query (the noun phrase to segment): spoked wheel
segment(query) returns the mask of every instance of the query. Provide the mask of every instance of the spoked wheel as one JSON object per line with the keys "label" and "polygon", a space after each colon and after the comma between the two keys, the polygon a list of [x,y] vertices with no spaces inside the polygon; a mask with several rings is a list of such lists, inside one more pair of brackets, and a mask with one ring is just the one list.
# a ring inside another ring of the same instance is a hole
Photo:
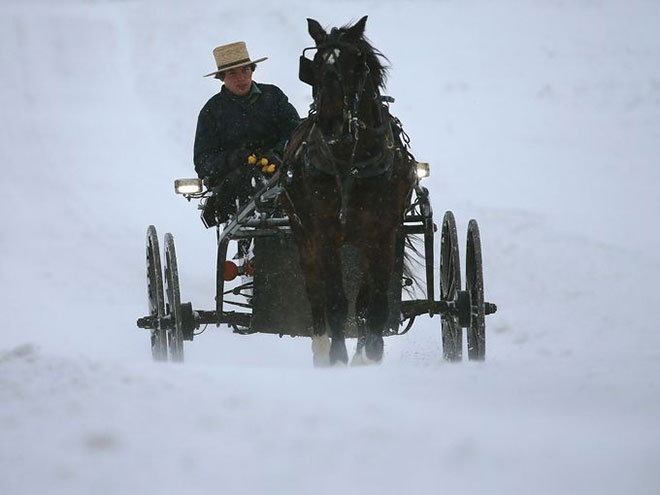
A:
{"label": "spoked wheel", "polygon": [[466,265],[466,289],[470,294],[472,313],[471,323],[468,329],[468,358],[471,360],[481,360],[485,359],[486,342],[485,335],[485,314],[484,291],[481,245],[479,228],[476,220],[473,219],[469,221],[467,236]]}
{"label": "spoked wheel", "polygon": [[170,353],[170,359],[173,361],[182,362],[184,357],[183,348],[183,318],[180,299],[180,291],[177,262],[174,241],[172,234],[168,233],[164,237],[165,243],[165,290],[167,302],[165,309],[165,315],[170,317],[170,323],[167,334]]}
{"label": "spoked wheel", "polygon": [[[158,239],[155,227],[152,225],[147,229],[146,249],[147,285],[148,307],[150,317],[161,319],[164,315],[164,305],[163,280]],[[152,330],[151,337],[151,349],[153,359],[157,361],[167,361],[167,338],[165,329],[157,328]]]}
{"label": "spoked wheel", "polygon": [[[447,211],[444,216],[442,226],[440,252],[440,290],[441,300],[448,301],[454,301],[461,286],[461,281],[458,242],[455,219],[452,211]],[[462,357],[462,329],[457,320],[456,316],[446,313],[442,318],[442,341],[444,358],[451,361],[460,361]]]}

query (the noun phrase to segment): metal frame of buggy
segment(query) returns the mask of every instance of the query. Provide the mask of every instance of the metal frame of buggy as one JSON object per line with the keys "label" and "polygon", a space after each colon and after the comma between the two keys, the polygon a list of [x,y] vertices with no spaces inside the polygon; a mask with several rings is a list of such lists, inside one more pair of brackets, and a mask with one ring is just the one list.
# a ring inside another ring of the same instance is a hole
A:
{"label": "metal frame of buggy", "polygon": [[[221,232],[218,224],[215,310],[193,310],[191,303],[181,303],[175,250],[172,234],[165,235],[165,277],[160,276],[160,257],[155,229],[152,225],[147,233],[147,274],[150,315],[137,319],[138,327],[152,330],[152,352],[155,359],[166,361],[168,354],[173,361],[183,361],[183,340],[193,340],[196,331],[203,325],[229,325],[237,334],[260,333],[250,328],[254,314],[251,304],[225,301],[225,296],[230,294],[239,295],[248,287],[244,284],[225,291],[225,276],[228,248],[231,241],[250,240],[278,236],[293,236],[286,215],[274,216],[263,207],[276,200],[280,191],[279,170],[269,179],[264,179],[261,188],[225,225]],[[408,332],[417,317],[424,314],[442,316],[443,353],[448,360],[462,359],[462,328],[468,328],[468,351],[470,359],[483,359],[485,355],[485,316],[496,311],[496,305],[484,301],[480,238],[476,221],[471,220],[468,233],[467,285],[466,290],[460,290],[460,271],[455,223],[452,212],[448,211],[443,218],[440,258],[440,299],[435,298],[434,247],[434,235],[436,231],[428,190],[417,183],[415,187],[415,199],[404,216],[402,227],[402,235],[423,235],[424,284],[426,297],[422,299],[402,299],[401,294],[404,288],[412,284],[412,279],[400,277],[391,284],[391,314],[387,335],[399,335]],[[401,275],[405,247],[402,238],[396,274]],[[188,199],[208,197],[214,193],[208,190],[201,193],[183,195]],[[226,310],[227,303],[249,308],[251,312]],[[283,333],[294,336],[311,335],[293,328]],[[159,287],[165,279],[165,290]]]}

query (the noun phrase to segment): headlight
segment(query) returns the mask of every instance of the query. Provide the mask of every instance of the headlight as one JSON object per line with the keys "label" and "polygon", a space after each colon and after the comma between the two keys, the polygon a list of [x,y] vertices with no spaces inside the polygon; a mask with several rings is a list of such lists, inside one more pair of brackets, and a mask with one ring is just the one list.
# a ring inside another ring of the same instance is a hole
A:
{"label": "headlight", "polygon": [[430,176],[430,170],[429,163],[425,162],[416,162],[416,168],[417,178],[422,179]]}
{"label": "headlight", "polygon": [[187,195],[192,194],[197,194],[202,192],[202,180],[198,178],[193,178],[191,179],[176,179],[174,183],[176,195],[177,194]]}

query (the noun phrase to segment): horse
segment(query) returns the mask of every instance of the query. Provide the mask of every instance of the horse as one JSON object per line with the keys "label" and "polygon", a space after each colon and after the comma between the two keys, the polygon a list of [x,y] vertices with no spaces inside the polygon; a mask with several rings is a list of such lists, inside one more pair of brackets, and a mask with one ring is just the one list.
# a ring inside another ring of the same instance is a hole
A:
{"label": "horse", "polygon": [[395,260],[395,247],[400,236],[405,212],[410,203],[411,193],[417,179],[414,159],[402,141],[403,131],[398,120],[390,115],[386,97],[382,96],[388,69],[382,62],[385,58],[364,35],[367,15],[354,24],[332,29],[328,33],[315,19],[307,19],[309,33],[316,45],[304,50],[316,50],[313,60],[301,58],[301,79],[312,85],[314,101],[309,115],[292,134],[284,153],[281,203],[288,216],[299,255],[312,315],[314,361],[316,365],[349,363],[344,333],[347,321],[348,303],[342,282],[341,249],[346,243],[354,246],[359,253],[361,278],[355,304],[358,339],[353,364],[378,363],[383,357],[383,333],[389,316],[388,293]]}

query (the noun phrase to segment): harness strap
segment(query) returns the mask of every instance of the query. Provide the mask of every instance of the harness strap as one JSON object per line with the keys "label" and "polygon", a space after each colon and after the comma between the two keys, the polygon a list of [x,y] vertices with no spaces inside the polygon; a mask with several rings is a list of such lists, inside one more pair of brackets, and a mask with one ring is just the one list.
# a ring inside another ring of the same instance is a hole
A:
{"label": "harness strap", "polygon": [[326,140],[318,132],[316,135],[315,144],[317,144],[316,149],[325,160],[312,160],[306,155],[306,164],[328,175],[338,175],[338,168],[345,170],[347,174],[355,178],[370,178],[392,172],[396,147],[395,149],[392,127],[388,124],[383,124],[382,129],[378,129],[379,134],[382,130],[383,138],[383,143],[378,153],[372,157],[356,162],[353,159],[347,160],[342,159],[335,156]]}

